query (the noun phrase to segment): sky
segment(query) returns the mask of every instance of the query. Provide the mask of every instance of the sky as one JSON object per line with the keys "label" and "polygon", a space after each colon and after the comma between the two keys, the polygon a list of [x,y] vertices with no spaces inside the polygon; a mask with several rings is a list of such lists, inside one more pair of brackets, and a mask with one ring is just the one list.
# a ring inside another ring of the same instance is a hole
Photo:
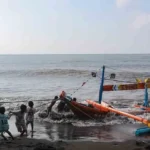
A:
{"label": "sky", "polygon": [[117,53],[121,54],[128,53],[150,53],[150,0],[0,0],[0,54],[105,54],[113,54]]}

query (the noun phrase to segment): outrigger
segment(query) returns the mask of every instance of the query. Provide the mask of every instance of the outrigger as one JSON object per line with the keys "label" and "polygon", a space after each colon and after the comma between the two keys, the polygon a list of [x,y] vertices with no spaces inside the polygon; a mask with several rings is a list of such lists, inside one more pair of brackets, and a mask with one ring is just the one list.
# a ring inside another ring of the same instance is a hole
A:
{"label": "outrigger", "polygon": [[[144,82],[132,84],[116,85],[107,85],[103,86],[104,80],[104,76],[105,66],[103,66],[102,77],[101,82],[101,86],[99,94],[99,103],[93,102],[95,101],[87,100],[87,102],[95,107],[100,109],[101,106],[102,96],[103,91],[109,91],[126,90],[130,90],[145,89],[145,91],[144,106],[142,107],[147,107],[148,105],[148,88],[150,88],[150,81],[149,79],[145,80],[145,84]],[[113,108],[111,108],[107,107],[103,106],[107,109],[112,112],[125,116],[129,118],[131,118],[142,123],[146,125],[147,127],[137,129],[135,133],[135,135],[138,135],[150,132],[150,120],[145,119],[141,117],[139,117],[135,115],[133,115],[129,113],[123,112]]]}
{"label": "outrigger", "polygon": [[[145,95],[144,102],[143,106],[139,105],[135,106],[136,107],[148,110],[149,109],[150,111],[150,109],[148,106],[148,88],[150,88],[150,79],[145,80],[145,82],[139,82],[132,84],[111,85],[104,85],[104,84],[105,66],[103,66],[102,70],[102,74],[100,86],[99,93],[99,102],[96,102],[92,100],[86,100],[89,106],[84,106],[79,103],[75,102],[73,102],[70,98],[70,100],[64,95],[63,94],[63,98],[70,108],[74,113],[75,114],[79,116],[81,115],[81,111],[84,112],[84,116],[88,114],[88,115],[92,116],[92,114],[105,114],[109,112],[112,112],[117,114],[122,115],[140,122],[146,125],[146,127],[137,129],[135,132],[135,135],[139,135],[150,132],[150,120],[148,120],[146,119],[132,114],[118,110],[114,108],[108,104],[104,102],[102,102],[102,95],[104,91],[113,91],[126,90],[130,90],[145,89]],[[91,108],[88,107],[90,106]]]}

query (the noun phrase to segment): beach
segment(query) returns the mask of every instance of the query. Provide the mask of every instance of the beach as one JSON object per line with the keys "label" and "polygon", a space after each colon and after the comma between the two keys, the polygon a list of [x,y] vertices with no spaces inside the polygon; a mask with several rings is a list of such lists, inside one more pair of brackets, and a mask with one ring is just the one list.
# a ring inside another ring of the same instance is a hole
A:
{"label": "beach", "polygon": [[[61,117],[66,114],[57,114],[56,106],[60,102],[58,101],[52,110],[54,114],[53,118],[42,118],[37,114],[47,109],[55,95],[59,95],[63,89],[69,95],[76,97],[78,102],[84,102],[87,98],[97,102],[98,99],[101,70],[102,65],[106,65],[105,75],[108,79],[111,73],[115,73],[117,82],[112,80],[106,80],[103,84],[118,84],[125,83],[135,82],[136,77],[143,79],[150,76],[149,69],[150,69],[149,60],[149,55],[11,55],[0,55],[0,86],[1,92],[0,101],[0,105],[6,107],[6,114],[10,111],[18,111],[21,104],[27,105],[29,101],[34,101],[35,105],[34,106],[37,111],[35,115],[35,131],[32,137],[29,128],[28,136],[26,137],[20,138],[15,126],[15,119],[13,115],[9,121],[10,130],[16,139],[13,141],[5,142],[1,139],[0,149],[14,149],[18,150],[31,149],[40,150],[43,144],[43,149],[49,146],[49,148],[65,149],[69,150],[73,149],[119,149],[117,150],[128,149],[135,150],[146,149],[149,144],[149,136],[135,137],[135,133],[136,129],[143,127],[143,124],[122,116],[115,115],[111,115],[99,120],[82,120],[71,118]],[[137,112],[140,109],[135,109],[134,104],[139,102],[143,104],[144,94],[144,90],[137,90],[133,91],[121,91],[103,92],[103,101],[107,102],[119,110],[128,112],[133,111]],[[149,113],[141,113],[140,116],[144,118],[149,117]],[[91,72],[97,72],[97,76],[94,79],[91,75]],[[55,119],[55,114],[59,116],[59,119]],[[85,82],[84,86],[81,85]]]}
{"label": "beach", "polygon": [[[35,131],[32,136],[31,132],[29,127],[28,132],[28,136],[20,137],[19,136],[19,132],[18,134],[15,125],[15,119],[13,116],[9,121],[10,126],[10,130],[15,137],[15,141],[10,139],[8,141],[4,141],[2,138],[0,141],[0,149],[7,150],[79,150],[83,149],[90,150],[94,149],[95,150],[103,149],[110,150],[146,150],[150,149],[150,136],[139,137],[135,137],[133,133],[133,129],[135,129],[141,126],[140,124],[138,125],[133,125],[133,124],[103,127],[84,127],[74,128],[73,126],[64,124],[64,125],[53,124],[53,127],[50,123],[42,122],[35,121]],[[123,129],[126,130],[126,135],[123,131]],[[60,130],[56,130],[56,126],[58,129]],[[74,129],[75,133],[70,131],[73,131]],[[83,130],[87,130],[85,131],[83,133]],[[68,131],[64,130],[68,129]]]}
{"label": "beach", "polygon": [[0,0],[0,150],[150,150],[150,49],[150,0],[46,0]]}
{"label": "beach", "polygon": [[150,142],[145,142],[133,140],[132,141],[118,142],[91,142],[87,141],[73,142],[66,142],[60,141],[52,142],[44,140],[39,140],[23,138],[18,138],[20,139],[16,139],[13,141],[5,142],[1,142],[0,147],[0,149],[5,150],[84,150],[82,149],[91,150],[100,150],[98,149],[113,150],[149,150],[150,148]]}

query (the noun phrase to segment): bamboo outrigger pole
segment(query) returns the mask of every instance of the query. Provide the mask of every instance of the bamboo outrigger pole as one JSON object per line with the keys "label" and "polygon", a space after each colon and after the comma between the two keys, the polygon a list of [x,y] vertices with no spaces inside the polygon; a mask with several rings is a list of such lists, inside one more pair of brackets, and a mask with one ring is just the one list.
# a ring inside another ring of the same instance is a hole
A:
{"label": "bamboo outrigger pole", "polygon": [[134,115],[124,112],[118,110],[107,106],[102,105],[91,100],[87,100],[88,103],[93,105],[95,107],[100,110],[103,109],[108,110],[106,111],[115,112],[113,113],[119,114],[125,116],[129,118],[131,118],[137,121],[141,122],[149,127],[150,127],[150,121],[148,120]]}

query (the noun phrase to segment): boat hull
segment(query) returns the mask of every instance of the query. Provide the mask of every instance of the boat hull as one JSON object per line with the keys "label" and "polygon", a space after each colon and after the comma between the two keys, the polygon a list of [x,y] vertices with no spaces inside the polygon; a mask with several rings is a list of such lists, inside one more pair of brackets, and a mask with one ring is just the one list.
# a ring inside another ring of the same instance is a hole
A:
{"label": "boat hull", "polygon": [[[134,84],[127,84],[113,85],[104,85],[103,87],[103,91],[113,91],[128,90],[132,90],[145,89],[145,83],[136,83]],[[147,88],[150,88],[150,84],[147,84]]]}
{"label": "boat hull", "polygon": [[89,106],[79,103],[75,101],[70,101],[66,99],[63,100],[67,103],[68,106],[77,117],[83,119],[94,119],[94,118],[102,116],[107,114],[109,112],[107,111],[103,111],[98,109],[94,107]]}
{"label": "boat hull", "polygon": [[145,112],[150,113],[150,107],[146,107],[141,105],[136,105],[133,107],[141,109]]}

